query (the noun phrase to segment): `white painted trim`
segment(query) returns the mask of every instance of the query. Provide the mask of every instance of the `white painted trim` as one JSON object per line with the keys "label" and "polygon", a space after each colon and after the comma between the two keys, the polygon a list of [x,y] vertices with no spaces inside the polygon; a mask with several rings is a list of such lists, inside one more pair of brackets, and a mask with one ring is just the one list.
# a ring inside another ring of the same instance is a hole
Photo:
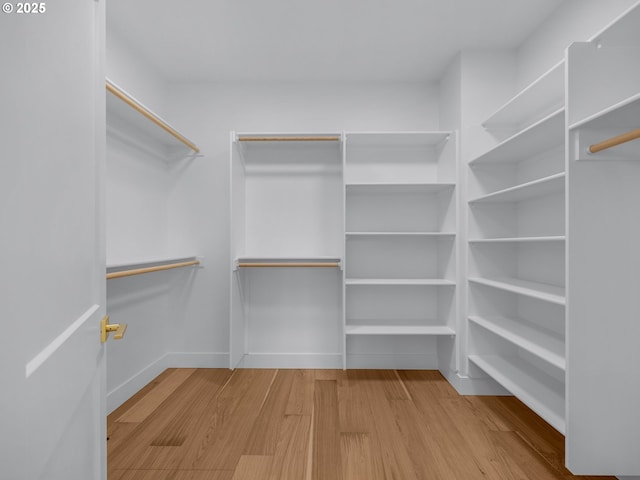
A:
{"label": "white painted trim", "polygon": [[111,413],[145,386],[149,383],[167,368],[166,363],[166,355],[156,360],[124,382],[107,393],[107,414]]}
{"label": "white painted trim", "polygon": [[461,375],[457,372],[441,370],[440,371],[445,378],[456,390],[461,395],[484,395],[507,396],[514,396],[510,392],[503,387],[490,377],[477,378]]}
{"label": "white painted trim", "polygon": [[439,363],[438,354],[347,354],[346,363],[348,369],[400,369],[423,370],[437,370]]}
{"label": "white painted trim", "polygon": [[229,368],[229,352],[170,352],[165,355],[166,368]]}
{"label": "white painted trim", "polygon": [[118,386],[116,387],[107,394],[107,413],[108,415],[130,398],[141,389],[168,368],[228,368],[228,353],[206,352],[170,352],[159,358]]}
{"label": "white painted trim", "polygon": [[296,353],[292,354],[268,353],[249,353],[244,356],[237,366],[237,368],[290,368],[303,369],[307,368],[316,369],[342,369],[342,355],[339,353],[316,354]]}
{"label": "white painted trim", "polygon": [[100,306],[96,304],[94,304],[81,316],[70,325],[48,345],[31,360],[26,365],[25,373],[27,379],[44,364],[69,338],[90,319]]}

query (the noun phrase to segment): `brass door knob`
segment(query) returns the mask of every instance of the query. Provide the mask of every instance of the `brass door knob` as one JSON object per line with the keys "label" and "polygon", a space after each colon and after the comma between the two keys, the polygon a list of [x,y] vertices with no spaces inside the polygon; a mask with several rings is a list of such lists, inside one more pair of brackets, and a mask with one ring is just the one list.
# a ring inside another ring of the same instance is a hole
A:
{"label": "brass door knob", "polygon": [[104,343],[106,342],[111,332],[115,332],[113,338],[115,340],[119,340],[123,338],[127,328],[127,324],[108,324],[109,316],[105,315],[101,321],[101,326],[100,330],[101,334],[101,342]]}

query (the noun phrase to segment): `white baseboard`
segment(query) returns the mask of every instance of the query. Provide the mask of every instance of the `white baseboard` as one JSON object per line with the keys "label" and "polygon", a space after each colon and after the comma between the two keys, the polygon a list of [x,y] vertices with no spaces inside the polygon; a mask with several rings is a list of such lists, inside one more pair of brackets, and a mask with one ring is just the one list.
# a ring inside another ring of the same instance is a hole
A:
{"label": "white baseboard", "polygon": [[163,356],[152,363],[134,375],[124,382],[107,393],[107,414],[111,413],[166,369],[166,356]]}
{"label": "white baseboard", "polygon": [[250,353],[244,355],[243,359],[238,363],[237,368],[286,368],[303,369],[307,368],[318,369],[342,369],[342,354],[278,354]]}
{"label": "white baseboard", "polygon": [[172,352],[161,357],[134,375],[130,378],[107,393],[107,414],[111,413],[161,373],[168,368],[228,368],[229,361],[228,353],[204,352]]}
{"label": "white baseboard", "polygon": [[229,354],[226,352],[221,353],[217,352],[171,352],[165,356],[167,368],[229,368]]}
{"label": "white baseboard", "polygon": [[347,368],[352,369],[407,369],[438,370],[438,358],[437,354],[347,354]]}
{"label": "white baseboard", "polygon": [[474,378],[460,375],[456,372],[449,370],[439,370],[447,380],[456,390],[461,395],[485,395],[508,396],[512,396],[512,394],[490,377]]}

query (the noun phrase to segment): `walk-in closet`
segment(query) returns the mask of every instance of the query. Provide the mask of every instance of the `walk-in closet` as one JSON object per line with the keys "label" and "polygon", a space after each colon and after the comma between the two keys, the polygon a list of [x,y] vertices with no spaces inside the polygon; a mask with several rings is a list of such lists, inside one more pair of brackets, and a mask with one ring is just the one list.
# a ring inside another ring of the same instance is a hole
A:
{"label": "walk-in closet", "polygon": [[2,261],[0,375],[8,394],[0,396],[0,480],[211,480],[506,479],[565,480],[572,478],[640,480],[640,56],[640,2],[636,0],[427,0],[310,2],[110,0],[23,3],[8,0],[0,13],[0,55],[4,68],[0,97]]}

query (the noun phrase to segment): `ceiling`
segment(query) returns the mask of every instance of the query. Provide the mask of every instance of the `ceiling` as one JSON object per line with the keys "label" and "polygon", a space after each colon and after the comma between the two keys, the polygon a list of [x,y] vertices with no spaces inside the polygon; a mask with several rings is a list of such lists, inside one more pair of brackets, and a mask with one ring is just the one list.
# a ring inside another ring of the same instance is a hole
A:
{"label": "ceiling", "polygon": [[108,0],[107,5],[107,35],[117,35],[138,54],[144,57],[169,81],[381,81],[420,82],[436,80],[459,51],[465,48],[517,48],[565,0],[254,0]]}

